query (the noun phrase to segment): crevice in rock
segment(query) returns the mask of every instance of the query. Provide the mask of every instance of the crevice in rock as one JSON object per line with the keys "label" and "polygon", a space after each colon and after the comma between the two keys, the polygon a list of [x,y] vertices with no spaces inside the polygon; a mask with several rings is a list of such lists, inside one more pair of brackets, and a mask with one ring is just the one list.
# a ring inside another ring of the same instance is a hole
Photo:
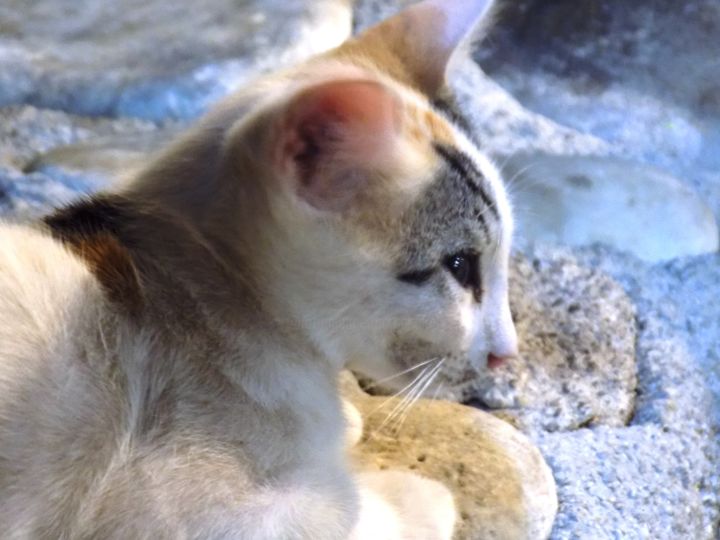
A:
{"label": "crevice in rock", "polygon": [[636,416],[638,406],[638,402],[642,393],[638,354],[639,352],[639,345],[641,337],[641,333],[643,332],[645,325],[641,323],[637,313],[634,318],[635,326],[636,330],[634,344],[633,343],[634,352],[636,380],[632,395],[631,404],[631,408],[628,414],[625,426],[634,425],[634,421]]}

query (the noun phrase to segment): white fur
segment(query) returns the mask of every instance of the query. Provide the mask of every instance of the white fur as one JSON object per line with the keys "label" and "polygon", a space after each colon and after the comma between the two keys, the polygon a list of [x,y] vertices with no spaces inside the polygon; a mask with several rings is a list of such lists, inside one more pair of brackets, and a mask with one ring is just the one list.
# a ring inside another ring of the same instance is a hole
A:
{"label": "white fur", "polygon": [[[375,165],[374,175],[383,179],[364,211],[346,215],[318,212],[293,196],[297,187],[268,168],[268,126],[301,89],[332,79],[360,77],[377,81],[421,109],[428,101],[387,77],[360,56],[353,62],[340,57],[312,60],[308,65],[262,81],[226,101],[122,188],[123,195],[148,210],[135,245],[147,316],[139,322],[110,300],[84,260],[40,229],[0,224],[0,523],[7,538],[191,539],[202,538],[329,540],[450,540],[456,518],[452,494],[440,484],[411,473],[389,471],[351,475],[344,448],[359,438],[358,417],[347,439],[335,378],[349,360],[377,375],[398,371],[388,354],[396,329],[413,327],[442,351],[514,351],[515,338],[507,307],[506,263],[509,238],[502,237],[497,270],[486,277],[491,294],[479,309],[465,292],[453,289],[446,298],[427,291],[411,292],[396,280],[395,257],[399,248],[393,221],[432,179],[432,160],[410,145],[391,147],[395,157]],[[472,155],[490,180],[509,236],[510,211],[495,168],[456,132],[464,150]],[[468,11],[448,20],[441,46],[441,58],[471,26]],[[433,0],[431,14],[451,14],[453,3]],[[462,2],[473,11],[485,12],[486,2]]]}

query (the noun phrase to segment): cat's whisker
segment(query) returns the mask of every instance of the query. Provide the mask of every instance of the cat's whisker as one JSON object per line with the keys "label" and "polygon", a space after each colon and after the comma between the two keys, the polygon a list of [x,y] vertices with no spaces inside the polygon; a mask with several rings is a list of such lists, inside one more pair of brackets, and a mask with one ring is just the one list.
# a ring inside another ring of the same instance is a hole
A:
{"label": "cat's whisker", "polygon": [[504,171],[504,170],[509,161],[516,155],[511,153],[504,157],[503,161],[500,163],[496,163],[496,168],[500,171]]}
{"label": "cat's whisker", "polygon": [[408,416],[411,409],[423,395],[425,391],[432,383],[440,371],[440,370],[444,361],[443,359],[433,370],[428,376],[420,389],[413,398],[410,403],[407,404],[402,413],[398,418],[398,421],[394,427],[393,433],[397,434]]}
{"label": "cat's whisker", "polygon": [[[408,394],[401,399],[395,406],[391,412],[387,415],[383,421],[373,432],[374,434],[382,430],[397,414],[403,410],[407,403],[411,400],[418,388],[422,386],[424,380],[426,380],[426,376],[434,370],[436,366],[425,368],[422,373],[411,382],[406,388],[410,388]],[[390,397],[385,403],[394,397]]]}
{"label": "cat's whisker", "polygon": [[428,370],[432,368],[426,367],[422,372],[403,388],[383,401],[379,406],[369,413],[368,417],[372,416],[379,411],[387,404],[399,396],[410,390],[426,372]]}
{"label": "cat's whisker", "polygon": [[529,213],[533,213],[537,214],[536,205],[529,201],[524,201],[520,202],[515,202],[513,205],[515,211],[525,214]]}
{"label": "cat's whisker", "polygon": [[381,379],[376,381],[369,385],[364,387],[365,390],[371,389],[383,383],[388,381],[393,380],[401,376],[411,372],[439,359],[433,358],[419,363],[411,367],[386,378]]}
{"label": "cat's whisker", "polygon": [[401,418],[406,415],[410,408],[422,395],[425,390],[437,374],[442,366],[444,360],[442,360],[428,372],[414,389],[403,401],[402,407],[395,416],[397,418]]}
{"label": "cat's whisker", "polygon": [[[535,161],[527,164],[515,172],[511,178],[505,181],[506,190],[510,190],[525,173],[540,165],[542,163],[539,161]],[[504,170],[505,166],[504,164],[501,170]]]}
{"label": "cat's whisker", "polygon": [[525,177],[525,173],[540,165],[540,162],[534,162],[527,165],[514,173],[510,179],[505,181],[505,186],[508,194],[512,199],[520,190],[531,188],[540,185],[545,181],[541,178],[535,177]]}
{"label": "cat's whisker", "polygon": [[444,387],[444,383],[441,383],[441,384],[437,386],[431,398],[432,400],[436,400],[439,394],[443,388]]}
{"label": "cat's whisker", "polygon": [[408,402],[411,401],[417,391],[422,385],[424,381],[433,368],[428,368],[421,373],[420,376],[415,379],[412,389],[399,401],[393,409],[386,417],[378,428],[379,430],[396,416],[401,413]]}

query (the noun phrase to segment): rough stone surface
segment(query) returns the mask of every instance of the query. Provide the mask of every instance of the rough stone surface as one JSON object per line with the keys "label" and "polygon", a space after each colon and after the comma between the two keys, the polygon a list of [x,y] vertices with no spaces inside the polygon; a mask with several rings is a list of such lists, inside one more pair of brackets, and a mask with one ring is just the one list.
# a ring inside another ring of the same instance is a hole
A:
{"label": "rough stone surface", "polygon": [[53,207],[69,202],[78,196],[79,192],[63,183],[40,173],[23,174],[13,169],[0,166],[0,212],[3,220],[25,220],[39,217]]}
{"label": "rough stone surface", "polygon": [[673,433],[659,426],[644,425],[620,429],[602,427],[546,436],[540,440],[539,444],[551,467],[557,482],[561,504],[551,538],[561,540],[582,539],[595,540],[628,539],[714,539],[713,513],[707,508],[715,497],[712,493],[713,486],[707,483],[712,474],[711,463],[703,449],[707,434]]}
{"label": "rough stone surface", "polygon": [[646,260],[657,261],[718,251],[718,227],[711,209],[691,187],[666,173],[645,165],[607,157],[528,155],[512,156],[504,167],[506,176],[515,178],[514,201],[519,239],[523,242],[536,242],[580,246],[602,243],[633,253]]}
{"label": "rough stone surface", "polygon": [[639,3],[606,2],[598,0],[561,0],[549,3],[537,0],[522,0],[508,5],[501,22],[476,52],[476,57],[485,70],[527,108],[557,122],[606,141],[613,153],[668,170],[700,192],[713,208],[716,217],[720,216],[720,202],[717,172],[720,162],[720,56],[716,53],[720,31],[720,6],[715,0],[692,0],[681,2],[650,0]]}
{"label": "rough stone surface", "polygon": [[[635,347],[636,330],[632,303],[620,286],[606,275],[581,264],[573,256],[553,254],[549,256],[529,259],[517,256],[513,260],[511,276],[511,306],[520,341],[520,358],[496,370],[488,371],[472,383],[474,397],[484,403],[504,407],[513,406],[516,410],[509,410],[527,430],[556,431],[596,425],[624,425],[633,411],[636,382]],[[505,392],[514,399],[512,405],[501,397]]]}
{"label": "rough stone surface", "polygon": [[720,305],[707,299],[716,297],[720,286],[720,258],[717,254],[677,260],[669,263],[650,265],[628,255],[598,246],[574,252],[583,261],[610,274],[623,285],[636,306],[638,326],[638,386],[635,412],[629,427],[621,429],[598,428],[566,434],[541,434],[537,439],[556,476],[561,504],[552,538],[688,538],[714,540],[717,534],[720,500],[720,374],[718,358],[720,329]]}
{"label": "rough stone surface", "polygon": [[716,429],[720,422],[720,303],[713,301],[720,291],[720,255],[716,254],[678,259],[667,263],[651,265],[627,255],[599,246],[575,252],[577,256],[586,263],[614,276],[625,288],[636,306],[638,326],[638,396],[633,423],[653,423],[678,429],[702,426],[701,430]]}
{"label": "rough stone surface", "polygon": [[441,482],[453,492],[459,516],[455,538],[479,540],[536,540],[548,537],[557,507],[554,480],[542,457],[531,441],[509,425],[489,414],[464,406],[443,401],[419,400],[408,412],[388,421],[388,416],[398,405],[400,399],[369,396],[360,390],[350,373],[344,373],[343,378],[344,395],[360,410],[364,420],[363,434],[353,454],[359,470],[380,470],[391,469],[410,470]]}
{"label": "rough stone surface", "polygon": [[[463,115],[471,126],[473,135],[480,147],[502,166],[509,157],[518,153],[544,152],[551,154],[574,155],[604,155],[610,153],[612,147],[606,142],[592,135],[583,133],[560,124],[525,107],[509,92],[490,78],[470,59],[462,55],[455,58],[448,72],[447,82]],[[509,183],[512,192],[514,179],[510,177]]]}
{"label": "rough stone surface", "polygon": [[528,433],[552,432],[599,425],[621,426],[626,424],[633,413],[636,385],[635,342],[636,338],[635,309],[621,286],[606,274],[592,269],[567,253],[547,253],[530,259],[517,254],[511,261],[510,303],[519,337],[520,357],[499,368],[481,371],[468,378],[469,361],[463,358],[448,359],[439,378],[442,385],[436,396],[462,401],[495,411]]}
{"label": "rough stone surface", "polygon": [[26,168],[26,172],[38,172],[69,185],[74,185],[85,191],[94,191],[130,175],[144,164],[152,153],[157,151],[174,138],[179,130],[178,125],[142,132],[122,133],[100,136],[89,140],[55,148],[36,157]]}
{"label": "rough stone surface", "polygon": [[0,108],[0,164],[20,170],[27,170],[37,157],[58,147],[104,137],[127,135],[132,138],[140,134],[151,132],[158,128],[155,124],[137,119],[125,119],[91,118],[73,115],[58,111],[38,109],[31,106],[9,106]]}
{"label": "rough stone surface", "polygon": [[193,1],[123,0],[108,2],[93,0],[42,0],[29,3],[24,0],[5,0],[0,8],[0,104],[25,103],[83,114],[136,116],[150,119],[185,118],[197,115],[212,101],[259,71],[284,65],[339,44],[349,35],[351,28],[351,10],[348,0],[315,0],[286,2],[282,0],[208,0],[199,5]]}
{"label": "rough stone surface", "polygon": [[[0,107],[0,207],[5,217],[24,219],[39,215],[53,207],[106,186],[118,173],[128,171],[162,134],[177,129],[172,125],[159,129],[156,124],[136,119],[88,118],[56,111],[38,109],[31,106]],[[130,148],[137,152],[131,156]]]}

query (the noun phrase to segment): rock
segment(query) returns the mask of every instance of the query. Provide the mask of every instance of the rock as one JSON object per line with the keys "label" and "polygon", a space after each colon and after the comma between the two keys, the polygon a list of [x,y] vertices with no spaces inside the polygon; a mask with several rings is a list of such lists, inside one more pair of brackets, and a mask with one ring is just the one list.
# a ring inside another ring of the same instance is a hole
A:
{"label": "rock", "polygon": [[[519,337],[520,357],[501,367],[479,373],[468,382],[461,383],[462,400],[485,408],[498,409],[517,426],[529,433],[552,432],[599,425],[621,426],[626,424],[633,412],[636,384],[635,342],[636,330],[634,307],[620,285],[605,274],[582,264],[568,253],[548,250],[529,260],[519,254],[511,260],[510,303]],[[460,360],[465,367],[470,362]]]}
{"label": "rock", "polygon": [[355,33],[363,30],[393,15],[408,6],[416,2],[418,0],[355,0],[353,4],[353,29]]}
{"label": "rock", "polygon": [[[717,53],[717,43],[720,36],[720,7],[715,0],[691,0],[679,3],[666,0],[649,0],[631,5],[593,0],[561,0],[550,2],[539,0],[521,0],[510,5],[489,38],[476,50],[475,58],[486,71],[527,108],[557,122],[601,139],[611,146],[613,154],[661,168],[684,180],[702,194],[718,193],[720,180],[715,173],[720,166],[720,57]],[[720,198],[706,199],[720,219]]]}
{"label": "rock", "polygon": [[0,166],[0,214],[3,220],[27,220],[37,218],[48,212],[52,208],[71,201],[79,196],[79,192],[59,181],[40,173],[23,174],[15,170]]}
{"label": "rock", "polygon": [[136,119],[116,119],[83,117],[52,110],[43,110],[30,106],[0,107],[0,164],[20,170],[26,170],[38,156],[55,148],[76,143],[105,137],[122,136],[132,139],[156,130],[157,126],[152,123]]}
{"label": "rock", "polygon": [[361,411],[365,423],[363,436],[353,455],[359,469],[366,470],[400,469],[410,470],[441,482],[453,492],[460,517],[456,534],[457,538],[479,540],[520,539],[537,540],[548,537],[557,508],[554,481],[541,455],[528,439],[506,423],[480,411],[449,402],[418,400],[398,426],[395,422],[385,423],[384,419],[395,407],[400,399],[369,396],[360,390],[350,374],[344,373],[342,384],[345,396]]}
{"label": "rock", "polygon": [[632,532],[638,538],[715,540],[720,516],[720,422],[720,305],[707,299],[716,296],[720,279],[720,255],[714,254],[651,265],[631,256],[599,246],[574,251],[580,260],[611,275],[624,286],[636,307],[638,326],[637,352],[638,382],[635,410],[629,427],[621,429],[600,428],[564,434],[540,434],[536,440],[550,464],[557,479],[561,507],[552,538],[617,538],[617,532]]}
{"label": "rock", "polygon": [[672,160],[693,160],[702,148],[701,118],[694,118],[698,100],[712,110],[713,90],[720,82],[715,41],[720,30],[720,11],[712,0],[693,0],[679,4],[661,0],[649,0],[631,7],[595,0],[561,0],[552,3],[530,0],[506,14],[502,23],[494,27],[491,38],[475,55],[483,67],[531,109],[584,132],[592,133],[664,168]]}
{"label": "rock", "polygon": [[186,118],[198,115],[210,103],[259,71],[291,63],[339,44],[350,34],[351,14],[348,0],[321,0],[285,2],[278,0],[207,0],[200,5],[193,1],[125,0],[110,3],[99,0],[83,0],[59,3],[55,0],[40,0],[29,4],[23,0],[5,0],[0,9],[0,104],[27,103],[81,114],[135,116],[149,119]]}
{"label": "rock", "polygon": [[661,261],[683,256],[714,252],[718,250],[718,227],[712,211],[687,184],[651,167],[612,158],[607,158],[532,154],[514,156],[505,166],[505,175],[516,179],[513,185],[519,239],[523,242],[535,242],[577,246],[604,243],[635,254],[648,261]]}
{"label": "rock", "polygon": [[555,540],[586,539],[600,540],[625,539],[645,539],[672,540],[676,539],[715,540],[717,509],[717,484],[707,484],[713,473],[713,462],[705,452],[707,445],[706,434],[672,433],[659,426],[645,425],[620,429],[604,427],[546,436],[538,443],[556,478],[561,504],[551,537]]}
{"label": "rock", "polygon": [[712,169],[699,170],[692,174],[691,179],[696,190],[708,206],[712,209],[717,221],[720,222],[720,167]]}
{"label": "rock", "polygon": [[[526,108],[509,92],[490,78],[468,57],[459,54],[450,65],[447,75],[447,83],[455,102],[455,107],[468,122],[473,136],[481,149],[502,164],[508,157],[521,152],[544,152],[554,154],[606,155],[612,150],[611,145],[594,136],[580,132],[555,122]],[[509,183],[512,190],[513,179],[509,178]]]}
{"label": "rock", "polygon": [[4,216],[24,219],[38,216],[57,206],[107,186],[114,177],[138,163],[149,149],[157,146],[162,136],[174,131],[177,126],[169,125],[160,129],[156,124],[136,119],[118,119],[82,117],[57,111],[42,110],[29,106],[0,107],[0,209]]}
{"label": "rock", "polygon": [[90,192],[110,185],[114,180],[129,176],[144,164],[150,155],[161,148],[175,137],[180,129],[176,126],[151,131],[103,136],[86,141],[55,148],[39,156],[25,168],[26,172],[40,172],[65,184],[78,186],[81,191]]}
{"label": "rock", "polygon": [[576,252],[585,264],[592,265],[610,274],[624,286],[636,306],[638,325],[638,396],[633,422],[658,424],[674,429],[700,432],[720,429],[720,304],[707,300],[715,297],[720,289],[720,254],[713,254],[676,260],[668,263],[649,265],[630,256],[599,246]]}

